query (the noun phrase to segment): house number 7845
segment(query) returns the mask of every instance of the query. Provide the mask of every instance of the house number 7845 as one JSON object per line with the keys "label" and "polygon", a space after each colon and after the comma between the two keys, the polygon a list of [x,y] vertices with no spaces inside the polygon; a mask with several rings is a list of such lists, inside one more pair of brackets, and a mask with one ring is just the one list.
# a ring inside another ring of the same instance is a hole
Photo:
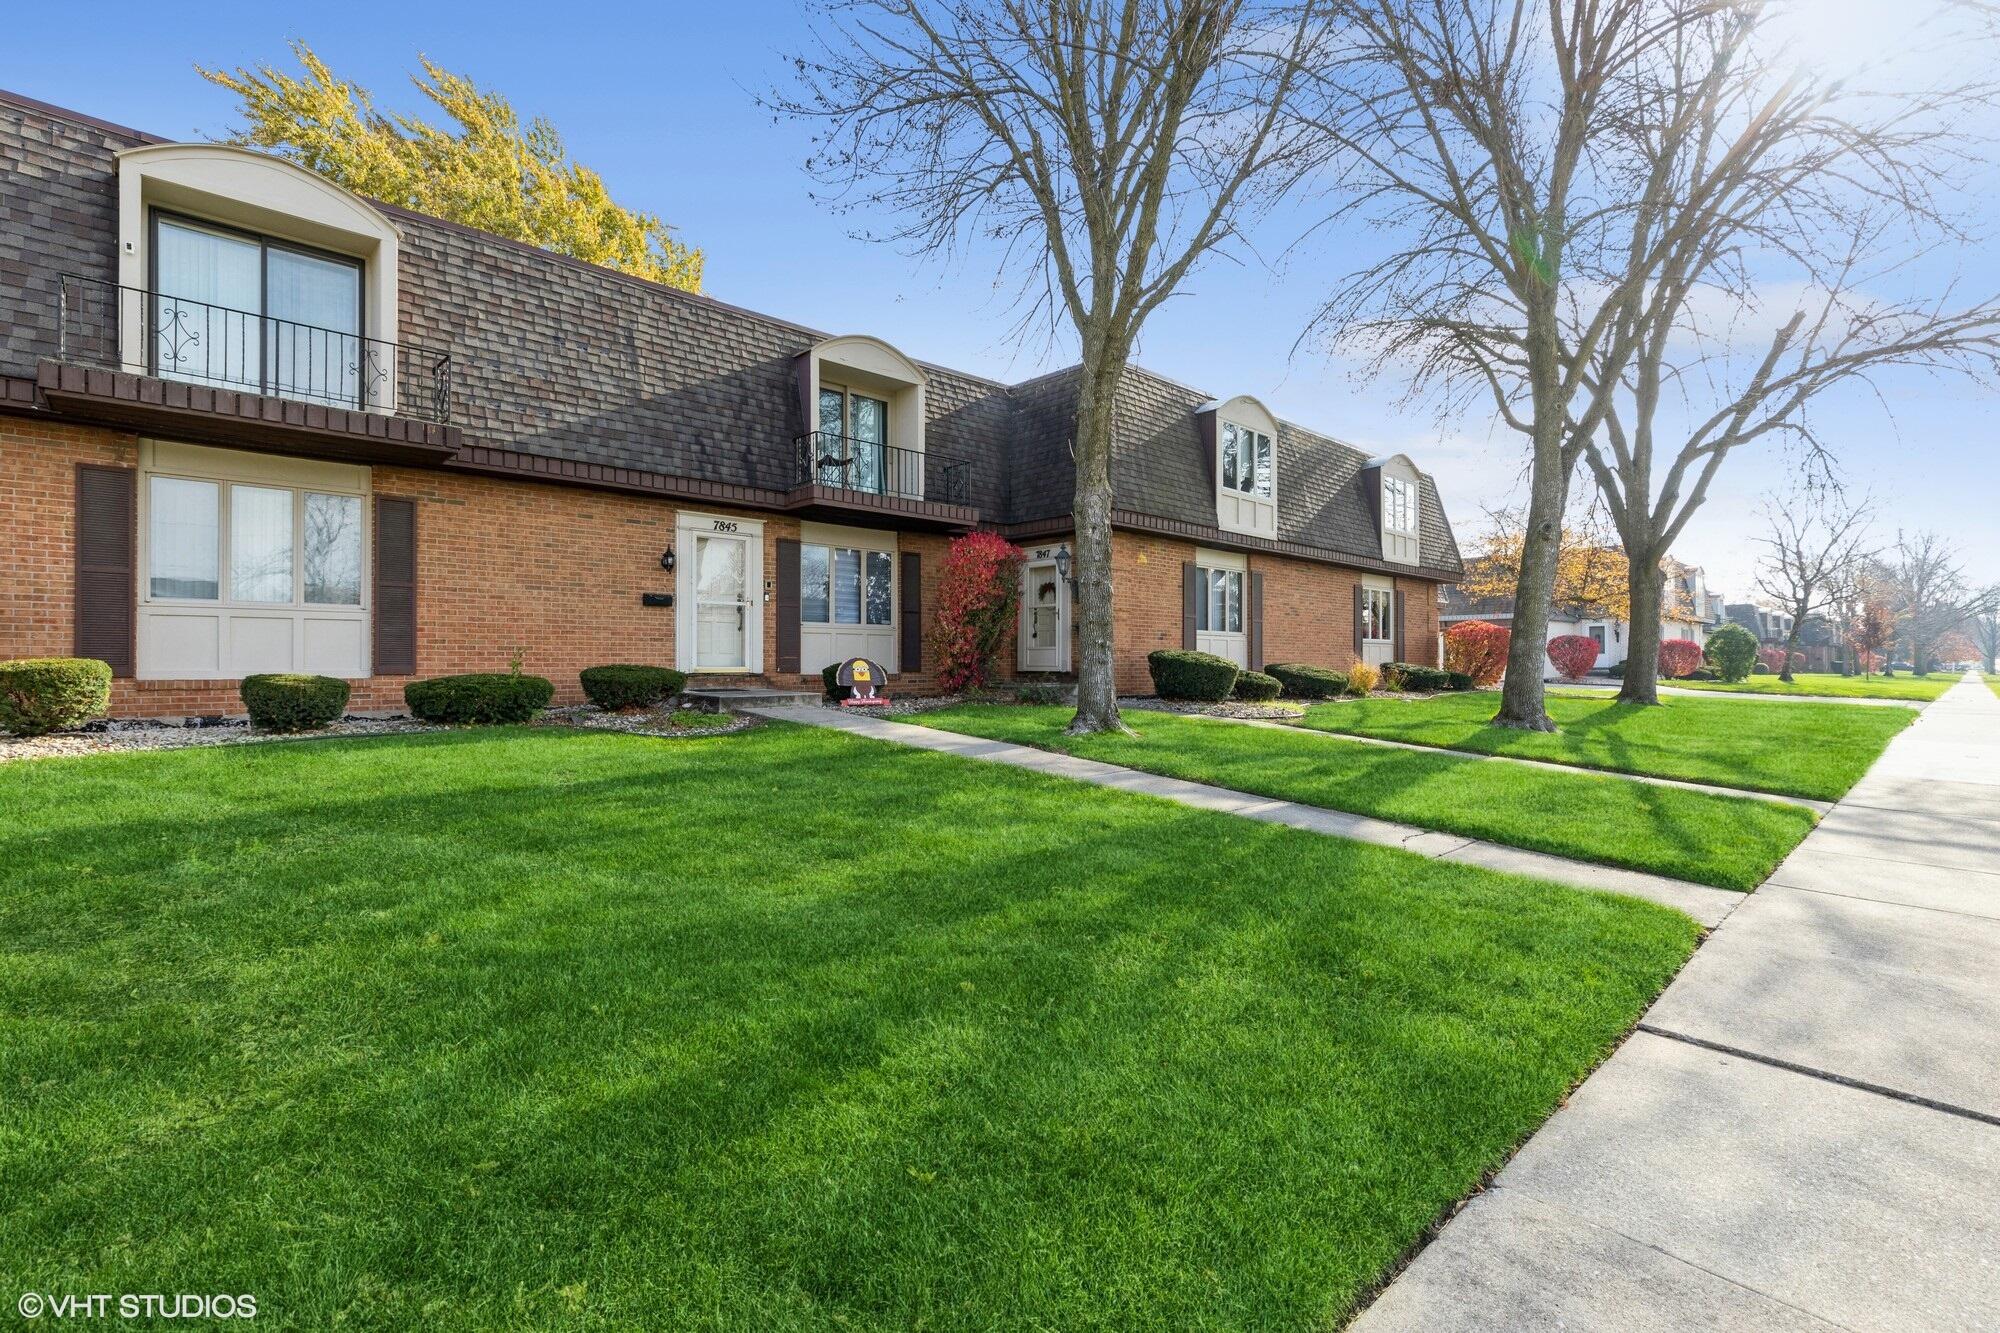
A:
{"label": "house number 7845", "polygon": [[737,522],[725,520],[713,520],[713,530],[719,532],[735,532],[738,528]]}

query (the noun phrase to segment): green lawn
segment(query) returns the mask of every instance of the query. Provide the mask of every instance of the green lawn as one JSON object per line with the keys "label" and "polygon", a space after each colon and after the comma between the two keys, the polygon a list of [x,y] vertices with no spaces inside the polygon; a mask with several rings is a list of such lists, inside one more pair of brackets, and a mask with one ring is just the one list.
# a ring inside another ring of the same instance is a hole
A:
{"label": "green lawn", "polygon": [[2000,695],[2000,675],[1982,673],[1983,677],[1986,682],[1994,691],[1996,695]]}
{"label": "green lawn", "polygon": [[1555,733],[1522,732],[1487,725],[1497,709],[1498,694],[1486,692],[1417,699],[1381,698],[1317,705],[1306,712],[1305,727],[1480,753],[1498,754],[1827,800],[1839,799],[1878,757],[1891,738],[1917,717],[1915,710],[1888,708],[1831,708],[1812,704],[1784,705],[1752,700],[1706,699],[1666,696],[1658,707],[1620,704],[1608,696],[1549,694],[1546,705],[1561,730]]}
{"label": "green lawn", "polygon": [[1920,678],[1909,675],[1847,677],[1829,673],[1797,673],[1789,686],[1776,676],[1751,676],[1740,682],[1671,680],[1660,683],[1674,688],[1706,691],[1848,698],[1870,698],[1921,701],[1935,700],[1958,681],[1958,676],[1935,674]]}
{"label": "green lawn", "polygon": [[1586,773],[1569,774],[1478,761],[1461,755],[1391,750],[1294,730],[1251,726],[1158,712],[1129,711],[1125,717],[1137,736],[1063,734],[1074,709],[966,704],[913,717],[924,725],[1058,750],[1147,771],[1488,840],[1733,889],[1754,889],[1811,828],[1815,817],[1805,808],[1668,788]]}
{"label": "green lawn", "polygon": [[473,732],[37,761],[0,769],[0,1267],[17,1291],[251,1292],[262,1323],[288,1327],[1158,1329],[1330,1327],[1611,1048],[1691,951],[1697,927],[1673,911],[831,733],[770,726],[726,738],[671,740],[550,729]]}

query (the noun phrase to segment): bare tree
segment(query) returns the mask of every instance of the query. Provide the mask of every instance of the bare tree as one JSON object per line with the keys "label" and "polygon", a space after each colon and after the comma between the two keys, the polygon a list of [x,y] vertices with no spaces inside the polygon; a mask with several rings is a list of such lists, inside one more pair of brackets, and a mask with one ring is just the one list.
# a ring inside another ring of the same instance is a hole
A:
{"label": "bare tree", "polygon": [[1604,193],[1597,152],[1630,112],[1610,78],[1670,33],[1676,19],[1649,0],[1427,0],[1338,0],[1336,25],[1343,42],[1311,80],[1308,120],[1327,145],[1339,201],[1330,222],[1357,216],[1397,238],[1390,253],[1341,279],[1316,321],[1316,329],[1368,354],[1370,373],[1406,369],[1413,396],[1435,396],[1447,413],[1485,395],[1530,451],[1529,486],[1508,666],[1496,724],[1553,731],[1544,703],[1542,661],[1570,483],[1588,437],[1597,429],[1609,392],[1632,342],[1615,320],[1618,293],[1585,294],[1574,261],[1605,243],[1612,219],[1593,199]]}
{"label": "bare tree", "polygon": [[1872,506],[1867,496],[1851,499],[1829,485],[1807,481],[1766,498],[1763,509],[1768,534],[1759,540],[1766,552],[1755,576],[1756,589],[1791,617],[1780,680],[1792,682],[1792,660],[1808,618],[1828,611],[1860,562],[1874,553],[1868,545]]}
{"label": "bare tree", "polygon": [[1968,621],[1992,611],[2000,589],[1978,589],[1968,586],[1954,546],[1939,534],[1927,531],[1909,535],[1899,534],[1892,570],[1894,609],[1911,649],[1911,662],[1916,675],[1928,675],[1937,643]]}
{"label": "bare tree", "polygon": [[[1590,466],[1630,561],[1633,638],[1621,698],[1656,703],[1661,565],[1731,450],[1767,436],[1809,437],[1801,409],[1824,390],[1890,366],[1946,367],[1985,374],[2000,364],[2000,299],[1955,307],[1935,297],[1898,303],[1862,293],[1930,249],[1962,238],[1940,196],[1975,164],[1961,135],[1966,111],[1994,100],[1987,83],[1879,91],[1788,68],[1769,30],[1772,15],[1803,0],[1348,0],[1341,10],[1355,48],[1327,70],[1321,125],[1348,155],[1359,208],[1400,237],[1392,254],[1349,279],[1322,315],[1328,326],[1372,343],[1381,363],[1415,363],[1413,383],[1456,407],[1483,393],[1532,448],[1529,531],[1516,603],[1516,637],[1499,723],[1546,728],[1534,655],[1543,635],[1563,498],[1578,460]],[[1757,292],[1769,302],[1800,292],[1759,347],[1743,350],[1741,322],[1711,310],[1741,310]],[[1878,246],[1894,259],[1871,267]]]}
{"label": "bare tree", "polygon": [[774,99],[783,110],[822,122],[813,169],[845,205],[884,210],[896,219],[881,236],[924,254],[949,257],[969,237],[998,244],[1004,266],[1025,280],[1031,312],[1074,328],[1081,364],[1072,449],[1080,659],[1076,732],[1121,729],[1113,677],[1110,469],[1114,403],[1134,345],[1148,316],[1178,290],[1200,259],[1237,238],[1251,216],[1306,169],[1305,135],[1286,113],[1301,73],[1319,63],[1311,47],[1324,36],[1322,0],[1279,7],[1242,0],[977,0],[830,0],[819,7],[818,51],[797,61],[799,91]]}
{"label": "bare tree", "polygon": [[1964,183],[1974,162],[1962,124],[1996,99],[1989,79],[1891,89],[1835,79],[1793,65],[1769,32],[1773,16],[1791,7],[1773,0],[1726,5],[1672,0],[1692,20],[1632,72],[1634,116],[1621,130],[1635,186],[1666,181],[1657,206],[1633,211],[1634,244],[1599,279],[1622,293],[1617,322],[1637,336],[1637,352],[1607,373],[1622,381],[1584,453],[1634,567],[1634,644],[1620,697],[1630,702],[1657,702],[1655,662],[1640,640],[1658,624],[1645,608],[1655,590],[1641,580],[1678,538],[1732,450],[1765,439],[1789,439],[1804,446],[1808,471],[1826,462],[1805,410],[1820,394],[1897,366],[1956,372],[1991,381],[2000,373],[2000,295],[1960,304],[1949,294],[1884,295],[1897,276],[1937,250],[1970,241],[1947,201]]}
{"label": "bare tree", "polygon": [[2000,584],[1986,590],[1987,607],[1972,617],[1970,629],[1972,638],[1982,657],[1986,674],[1992,675],[2000,671]]}

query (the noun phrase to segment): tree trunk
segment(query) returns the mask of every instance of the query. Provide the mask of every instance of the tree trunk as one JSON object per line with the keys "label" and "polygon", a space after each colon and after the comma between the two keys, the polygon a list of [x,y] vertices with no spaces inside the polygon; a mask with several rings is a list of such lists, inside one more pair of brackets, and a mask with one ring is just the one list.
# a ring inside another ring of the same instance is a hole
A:
{"label": "tree trunk", "polygon": [[1112,551],[1110,466],[1113,405],[1124,358],[1113,350],[1085,346],[1074,435],[1075,487],[1073,500],[1074,538],[1074,576],[1077,588],[1079,653],[1077,711],[1067,728],[1070,734],[1128,730],[1119,714],[1115,678],[1111,566]]}
{"label": "tree trunk", "polygon": [[1791,665],[1799,640],[1804,616],[1794,615],[1792,624],[1784,648],[1785,655],[1779,675],[1780,681],[1787,684],[1794,683],[1794,679]]}
{"label": "tree trunk", "polygon": [[1629,630],[1628,655],[1618,701],[1648,705],[1658,705],[1658,673],[1662,607],[1665,576],[1656,558],[1647,556],[1629,558]]}
{"label": "tree trunk", "polygon": [[1538,307],[1530,311],[1529,350],[1536,413],[1529,501],[1511,624],[1511,635],[1500,708],[1492,723],[1505,728],[1550,732],[1557,729],[1546,711],[1543,679],[1548,625],[1560,553],[1561,529],[1568,496],[1568,469],[1562,458],[1563,431],[1567,421],[1558,389],[1556,328],[1552,309]]}

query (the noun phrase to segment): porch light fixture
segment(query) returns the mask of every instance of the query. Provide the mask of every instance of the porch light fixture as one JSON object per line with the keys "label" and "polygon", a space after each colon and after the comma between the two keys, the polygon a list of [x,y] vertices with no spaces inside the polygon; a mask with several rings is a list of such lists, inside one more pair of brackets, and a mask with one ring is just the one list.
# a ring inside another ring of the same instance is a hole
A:
{"label": "porch light fixture", "polygon": [[665,571],[671,573],[676,569],[676,556],[673,547],[668,547],[659,558],[660,567]]}
{"label": "porch light fixture", "polygon": [[1072,556],[1068,547],[1063,547],[1056,552],[1055,562],[1059,578],[1067,585],[1070,581],[1070,573],[1072,565]]}

